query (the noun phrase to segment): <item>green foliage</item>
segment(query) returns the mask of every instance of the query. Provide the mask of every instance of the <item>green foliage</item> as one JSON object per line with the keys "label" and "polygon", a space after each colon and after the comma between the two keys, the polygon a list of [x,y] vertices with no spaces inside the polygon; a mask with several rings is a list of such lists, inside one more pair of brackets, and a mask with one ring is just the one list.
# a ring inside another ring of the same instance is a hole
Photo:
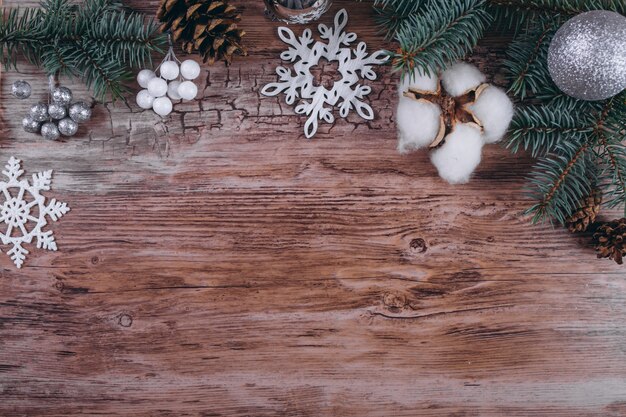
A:
{"label": "green foliage", "polygon": [[106,0],[85,0],[81,5],[75,5],[69,0],[44,0],[39,8],[17,8],[0,10],[0,61],[6,68],[16,68],[18,56],[23,56],[31,63],[43,68],[48,75],[59,74],[82,79],[98,99],[103,100],[109,93],[113,99],[122,97],[126,90],[124,83],[132,77],[132,69],[149,65],[152,52],[163,52],[164,36],[157,34],[157,27],[151,22],[146,22],[143,15],[125,10],[118,1]]}
{"label": "green foliage", "polygon": [[378,15],[376,19],[377,24],[383,29],[387,40],[393,39],[400,27],[404,25],[406,20],[411,16],[415,14],[425,1],[426,0],[416,0],[409,2],[398,3],[385,0],[377,0],[374,7]]}
{"label": "green foliage", "polygon": [[400,51],[390,53],[394,68],[401,71],[405,74],[410,73],[417,68],[426,73],[435,72],[445,67],[448,63],[462,58],[474,48],[491,19],[484,6],[484,0],[457,0],[453,2],[446,0],[429,0],[419,5],[416,12],[402,17],[401,21],[394,30],[394,39],[399,43]]}
{"label": "green foliage", "polygon": [[552,81],[547,68],[547,60],[549,45],[558,28],[570,17],[591,10],[608,10],[626,14],[626,0],[617,0],[374,0],[378,21],[390,39],[395,39],[399,45],[398,52],[391,53],[394,67],[405,76],[417,69],[427,72],[444,69],[447,64],[468,55],[480,39],[489,22],[493,22],[495,28],[505,29],[514,36],[502,63],[509,83],[509,91],[518,101],[505,144],[512,152],[525,151],[539,159],[530,176],[530,193],[537,202],[528,211],[535,221],[555,221],[562,224],[577,209],[580,201],[598,188],[603,192],[604,205],[611,208],[624,207],[626,216],[626,92],[604,102],[589,102],[575,99],[562,93]]}
{"label": "green foliage", "polygon": [[623,205],[626,218],[626,148],[625,144],[626,138],[626,91],[606,103],[601,115],[600,126],[597,132],[598,138],[598,144],[596,151],[598,158],[600,185],[604,191],[605,205],[610,208],[614,208]]}
{"label": "green foliage", "polygon": [[526,31],[519,34],[511,43],[507,51],[507,58],[504,63],[507,73],[510,86],[508,90],[521,99],[527,97],[529,93],[536,95],[542,93],[545,86],[551,83],[549,74],[545,63],[547,59],[550,41],[561,23],[560,18],[548,18],[544,17],[538,19],[531,24]]}
{"label": "green foliage", "polygon": [[564,224],[568,216],[576,210],[580,201],[590,194],[596,181],[594,173],[593,153],[592,146],[585,140],[562,141],[555,150],[544,157],[540,158],[530,179],[531,194],[538,202],[528,209],[527,213],[533,215],[533,221],[555,220],[561,224]]}

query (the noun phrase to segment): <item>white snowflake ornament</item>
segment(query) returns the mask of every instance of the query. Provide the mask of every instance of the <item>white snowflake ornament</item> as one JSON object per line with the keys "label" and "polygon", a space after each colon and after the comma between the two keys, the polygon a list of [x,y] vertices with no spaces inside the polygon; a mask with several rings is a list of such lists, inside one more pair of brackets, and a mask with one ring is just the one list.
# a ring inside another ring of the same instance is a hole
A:
{"label": "white snowflake ornament", "polygon": [[[371,87],[359,83],[360,79],[376,80],[376,75],[371,66],[385,63],[389,58],[382,49],[368,56],[365,42],[359,42],[355,50],[348,47],[356,40],[357,34],[343,31],[349,19],[346,10],[342,9],[335,16],[334,27],[330,28],[323,24],[318,25],[320,36],[326,43],[313,40],[311,29],[305,29],[300,37],[296,37],[293,31],[286,27],[278,27],[278,33],[281,40],[292,47],[280,54],[281,59],[293,63],[293,70],[279,65],[276,69],[280,81],[265,85],[260,92],[267,96],[275,96],[284,91],[286,104],[293,105],[298,98],[300,102],[295,108],[295,113],[309,116],[304,127],[305,136],[310,139],[317,131],[318,119],[330,123],[334,123],[333,107],[338,105],[341,118],[346,118],[351,109],[355,109],[358,115],[367,120],[372,120],[374,116],[371,106],[361,100],[371,92]],[[330,90],[321,85],[315,86],[311,67],[316,66],[321,58],[338,62],[338,71],[341,75],[341,79],[335,82]]]}
{"label": "white snowflake ornament", "polygon": [[0,189],[2,194],[0,201],[0,239],[4,245],[13,245],[12,249],[7,252],[17,267],[21,268],[26,256],[29,252],[22,247],[23,243],[31,243],[33,238],[37,238],[37,248],[56,251],[57,247],[52,231],[45,231],[41,230],[48,224],[48,216],[52,221],[56,221],[71,209],[66,204],[53,199],[46,205],[46,199],[40,192],[50,190],[52,170],[32,174],[32,185],[25,179],[19,179],[24,172],[21,168],[21,161],[11,156],[2,174],[7,177],[7,181],[0,181]]}

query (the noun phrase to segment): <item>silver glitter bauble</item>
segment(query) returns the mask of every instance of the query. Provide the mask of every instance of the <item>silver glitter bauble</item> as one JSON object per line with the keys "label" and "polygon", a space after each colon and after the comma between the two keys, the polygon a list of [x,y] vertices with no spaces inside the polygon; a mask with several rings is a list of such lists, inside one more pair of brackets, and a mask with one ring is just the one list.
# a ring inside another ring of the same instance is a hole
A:
{"label": "silver glitter bauble", "polygon": [[27,116],[22,119],[22,126],[25,132],[32,133],[38,133],[40,129],[41,125],[41,123],[37,121],[35,121],[31,116]]}
{"label": "silver glitter bauble", "polygon": [[77,131],[79,126],[78,125],[75,121],[68,117],[63,119],[58,122],[58,129],[61,135],[69,137],[75,135]]}
{"label": "silver glitter bauble", "polygon": [[55,88],[52,92],[52,98],[53,102],[63,105],[69,105],[72,100],[72,92],[68,87],[60,86]]}
{"label": "silver glitter bauble", "polygon": [[25,99],[31,96],[32,89],[29,83],[23,80],[16,80],[12,85],[12,95],[19,99]]}
{"label": "silver glitter bauble", "polygon": [[47,120],[48,120],[48,107],[45,103],[39,102],[39,103],[32,105],[30,109],[30,115],[32,119],[38,122],[43,122]]}
{"label": "silver glitter bauble", "polygon": [[65,118],[67,114],[67,108],[63,105],[57,103],[53,103],[48,106],[48,112],[49,116],[53,119],[58,120]]}
{"label": "silver glitter bauble", "polygon": [[69,111],[69,115],[75,122],[79,123],[83,123],[87,121],[91,118],[92,112],[91,107],[87,103],[83,102],[76,102],[70,106]]}
{"label": "silver glitter bauble", "polygon": [[583,13],[569,20],[557,31],[550,44],[548,56],[548,65],[551,76],[556,85],[565,93],[576,98],[586,100],[599,100],[611,97],[621,92],[626,86],[626,18],[615,12],[597,10]]}
{"label": "silver glitter bauble", "polygon": [[59,129],[58,128],[56,124],[52,122],[45,122],[41,127],[41,133],[44,138],[50,140],[54,141],[58,139],[60,135]]}

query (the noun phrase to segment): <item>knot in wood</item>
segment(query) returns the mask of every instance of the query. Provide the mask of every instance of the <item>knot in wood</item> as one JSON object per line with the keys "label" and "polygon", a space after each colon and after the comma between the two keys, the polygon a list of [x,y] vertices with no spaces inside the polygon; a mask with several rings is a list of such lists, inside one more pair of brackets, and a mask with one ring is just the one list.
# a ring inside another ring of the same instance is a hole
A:
{"label": "knot in wood", "polygon": [[410,245],[411,250],[415,251],[416,252],[422,253],[426,252],[427,248],[427,245],[424,239],[420,238],[416,238],[411,240]]}
{"label": "knot in wood", "polygon": [[131,316],[128,314],[124,313],[119,316],[118,323],[120,326],[128,328],[129,326],[130,328],[133,322],[132,316]]}

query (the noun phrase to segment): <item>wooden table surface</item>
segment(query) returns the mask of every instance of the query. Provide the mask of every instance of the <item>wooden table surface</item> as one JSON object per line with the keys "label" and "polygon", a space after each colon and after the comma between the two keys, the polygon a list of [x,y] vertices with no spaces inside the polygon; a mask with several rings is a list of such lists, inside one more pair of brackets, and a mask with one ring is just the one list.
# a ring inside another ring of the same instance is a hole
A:
{"label": "wooden table surface", "polygon": [[[274,71],[284,46],[275,33],[278,25],[265,19],[261,1],[240,1],[250,54],[226,68],[221,65],[203,68],[200,100],[178,105],[167,120],[124,103],[97,105],[93,120],[81,128],[78,136],[64,142],[48,142],[22,131],[18,124],[28,105],[44,93],[46,79],[40,71],[23,64],[19,73],[3,72],[0,121],[2,165],[12,155],[22,160],[27,174],[53,168],[53,190],[47,194],[70,204],[72,211],[52,226],[60,249],[56,253],[31,249],[23,269],[17,271],[4,250],[0,257],[0,410],[2,416],[366,416],[590,416],[626,416],[626,269],[596,258],[586,236],[577,237],[548,225],[532,226],[520,213],[531,203],[522,191],[532,160],[489,145],[471,184],[451,187],[439,179],[425,152],[402,156],[397,153],[394,117],[397,75],[382,67],[370,98],[377,117],[369,123],[353,116],[321,127],[313,141],[303,138],[303,121],[281,98],[260,97],[259,88],[276,79]],[[338,0],[321,21],[329,24],[339,7],[349,8],[349,28],[366,40],[370,51],[387,46],[376,32],[368,4]],[[472,59],[499,84],[503,40],[490,36],[482,42]],[[35,91],[32,100],[18,101],[10,96],[10,84],[20,77],[30,81]],[[157,0],[125,2],[149,14],[155,11]],[[91,97],[79,82],[68,82],[77,97]],[[36,1],[5,0],[5,6],[28,5]]]}

